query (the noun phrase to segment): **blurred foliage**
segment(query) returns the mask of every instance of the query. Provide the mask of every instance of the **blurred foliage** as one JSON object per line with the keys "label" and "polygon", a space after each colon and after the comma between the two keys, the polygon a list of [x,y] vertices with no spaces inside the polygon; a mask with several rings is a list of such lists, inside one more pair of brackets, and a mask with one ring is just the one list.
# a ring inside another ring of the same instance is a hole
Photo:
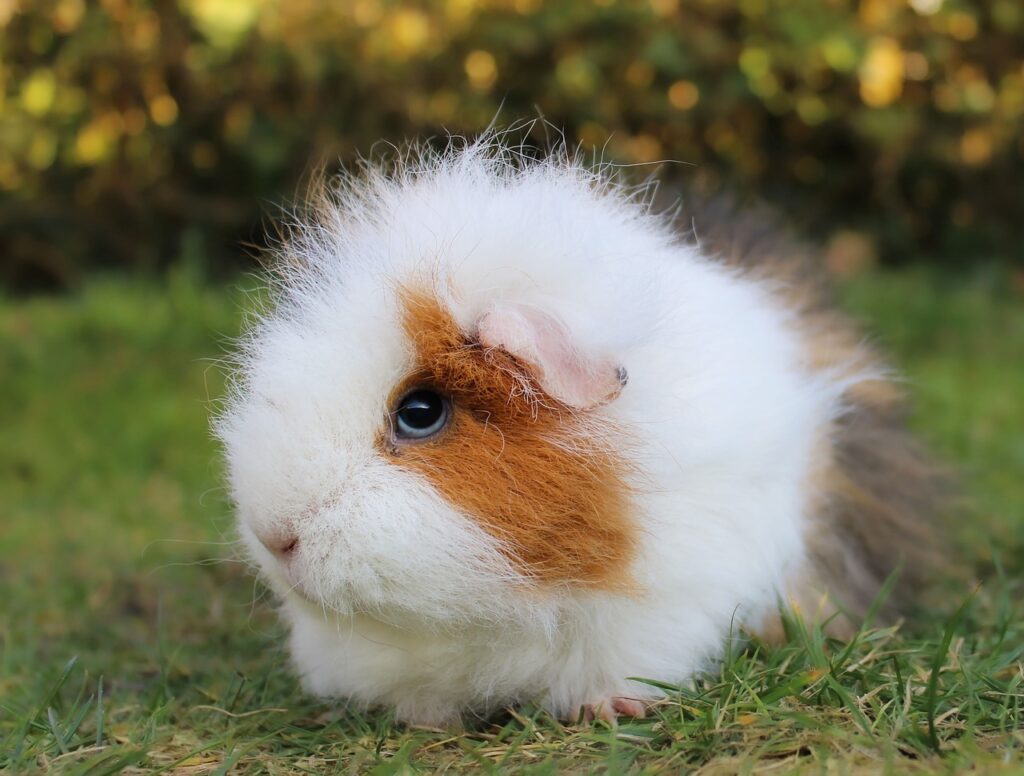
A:
{"label": "blurred foliage", "polygon": [[258,240],[263,217],[295,188],[309,164],[369,151],[376,141],[480,131],[498,115],[500,123],[540,115],[605,158],[623,162],[683,161],[662,171],[695,183],[719,181],[768,199],[817,236],[840,235],[847,245],[867,241],[867,253],[896,261],[927,254],[964,262],[980,257],[1024,259],[1024,4],[1017,0],[458,0],[413,3],[377,0],[0,0],[0,282],[65,285],[94,265],[153,268],[185,254],[226,266],[239,262],[241,240]]}

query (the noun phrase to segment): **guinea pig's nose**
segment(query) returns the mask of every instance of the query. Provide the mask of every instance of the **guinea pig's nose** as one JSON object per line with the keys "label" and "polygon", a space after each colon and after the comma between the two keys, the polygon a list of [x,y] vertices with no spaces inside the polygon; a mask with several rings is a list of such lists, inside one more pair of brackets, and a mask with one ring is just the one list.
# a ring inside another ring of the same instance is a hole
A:
{"label": "guinea pig's nose", "polygon": [[294,534],[290,532],[269,532],[263,531],[256,534],[260,542],[272,553],[279,558],[283,560],[294,554],[299,542],[298,537]]}

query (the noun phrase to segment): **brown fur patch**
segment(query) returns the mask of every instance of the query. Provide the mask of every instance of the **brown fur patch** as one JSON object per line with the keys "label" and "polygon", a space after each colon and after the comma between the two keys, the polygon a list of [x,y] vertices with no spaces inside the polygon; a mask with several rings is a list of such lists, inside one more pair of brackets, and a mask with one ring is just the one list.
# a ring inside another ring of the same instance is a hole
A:
{"label": "brown fur patch", "polygon": [[[867,613],[890,573],[899,573],[893,593],[880,613],[883,621],[890,621],[919,602],[940,572],[950,570],[940,519],[949,495],[949,476],[928,457],[905,426],[906,397],[893,381],[883,378],[854,382],[843,397],[848,411],[823,432],[823,440],[808,487],[811,522],[808,531],[809,563],[792,581],[787,592],[791,603],[806,618],[820,621],[832,618],[828,630],[839,638],[851,635],[859,620]],[[809,372],[853,373],[864,368],[883,375],[890,370],[878,351],[865,345],[863,335],[855,323],[836,308],[819,258],[781,231],[772,217],[752,210],[738,212],[726,200],[713,201],[701,212],[691,213],[695,233],[705,251],[774,288],[780,305],[796,314],[795,325],[805,344]],[[770,617],[761,630],[766,639],[779,639],[783,632],[777,617]]]}
{"label": "brown fur patch", "polygon": [[443,434],[426,442],[396,444],[386,429],[378,445],[398,465],[423,475],[450,503],[474,519],[503,544],[513,561],[530,577],[548,583],[574,583],[602,589],[629,587],[629,568],[636,546],[634,525],[631,519],[626,465],[611,447],[610,428],[599,437],[587,431],[585,418],[543,394],[523,364],[501,349],[486,349],[463,332],[434,294],[406,289],[401,292],[405,331],[416,352],[415,370],[396,389],[390,406],[409,390],[420,386],[432,388],[452,399],[453,417]]}

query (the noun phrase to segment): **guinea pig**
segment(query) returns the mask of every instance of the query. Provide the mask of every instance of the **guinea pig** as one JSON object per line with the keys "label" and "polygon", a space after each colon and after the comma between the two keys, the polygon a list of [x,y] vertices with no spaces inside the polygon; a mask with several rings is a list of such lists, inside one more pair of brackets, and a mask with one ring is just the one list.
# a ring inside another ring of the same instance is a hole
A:
{"label": "guinea pig", "polygon": [[650,702],[712,664],[738,629],[781,638],[780,603],[841,636],[850,635],[896,569],[900,580],[882,615],[895,616],[931,572],[937,499],[935,471],[903,426],[905,400],[889,368],[849,320],[833,308],[816,272],[820,261],[740,213],[696,213],[685,222],[651,206],[650,188],[631,188],[607,167],[592,168],[567,151],[531,158],[492,136],[439,151],[413,150],[386,164],[369,164],[329,185],[285,233],[271,280],[272,301],[240,342],[233,389],[215,428],[223,444],[241,538],[263,578],[279,598],[295,667],[308,691],[366,708],[390,707],[398,720],[434,726],[532,701],[561,718],[639,716]]}

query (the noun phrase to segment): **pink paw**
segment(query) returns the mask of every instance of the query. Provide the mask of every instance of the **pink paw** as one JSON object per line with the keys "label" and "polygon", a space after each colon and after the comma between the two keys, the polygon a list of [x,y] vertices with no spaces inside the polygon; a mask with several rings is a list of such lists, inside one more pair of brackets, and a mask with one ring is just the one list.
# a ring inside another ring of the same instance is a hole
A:
{"label": "pink paw", "polygon": [[624,717],[641,718],[645,717],[647,708],[644,702],[630,698],[614,696],[606,700],[596,703],[585,704],[582,708],[584,721],[593,722],[600,719],[612,725],[616,724],[620,716]]}

